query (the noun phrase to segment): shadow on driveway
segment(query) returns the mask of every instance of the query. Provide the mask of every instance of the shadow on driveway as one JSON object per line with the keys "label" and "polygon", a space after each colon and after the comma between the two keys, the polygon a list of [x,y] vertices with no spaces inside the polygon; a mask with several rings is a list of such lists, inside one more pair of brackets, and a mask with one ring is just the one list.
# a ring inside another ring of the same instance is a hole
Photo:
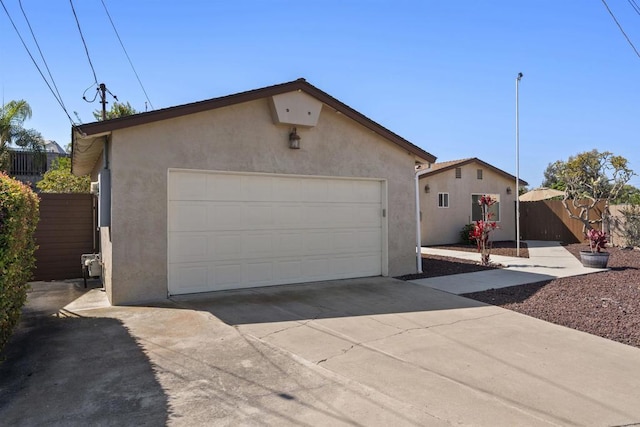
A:
{"label": "shadow on driveway", "polygon": [[153,368],[139,345],[119,320],[107,318],[78,317],[60,309],[85,292],[80,282],[73,285],[36,282],[31,290],[20,322],[0,358],[0,423],[4,425],[164,425],[170,415],[167,397],[155,377]]}
{"label": "shadow on driveway", "polygon": [[173,302],[186,308],[209,312],[229,325],[281,322],[318,319],[443,310],[486,306],[486,304],[468,299],[459,297],[423,286],[384,277],[373,277],[369,278],[259,288],[172,297]]}

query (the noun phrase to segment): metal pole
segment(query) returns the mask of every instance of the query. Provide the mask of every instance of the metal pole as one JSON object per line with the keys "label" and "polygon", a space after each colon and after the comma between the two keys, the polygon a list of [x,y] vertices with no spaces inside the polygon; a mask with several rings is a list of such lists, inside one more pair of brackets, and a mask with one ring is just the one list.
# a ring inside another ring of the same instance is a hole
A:
{"label": "metal pole", "polygon": [[99,86],[101,101],[102,108],[102,112],[101,117],[102,115],[102,121],[106,121],[106,87],[104,83],[101,83]]}
{"label": "metal pole", "polygon": [[520,71],[517,76],[516,81],[516,175],[515,184],[516,206],[516,235],[517,243],[516,254],[519,258],[520,250],[520,218],[519,195],[519,84],[523,75]]}

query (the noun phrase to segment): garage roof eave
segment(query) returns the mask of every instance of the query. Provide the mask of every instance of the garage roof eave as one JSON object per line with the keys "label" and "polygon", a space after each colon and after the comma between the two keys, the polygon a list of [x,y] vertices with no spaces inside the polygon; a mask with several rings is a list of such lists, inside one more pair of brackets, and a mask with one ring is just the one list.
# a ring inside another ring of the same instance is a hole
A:
{"label": "garage roof eave", "polygon": [[96,164],[101,157],[104,147],[103,143],[108,134],[109,133],[104,133],[96,135],[87,136],[74,132],[74,135],[72,149],[72,173],[77,176],[83,176],[91,174]]}
{"label": "garage roof eave", "polygon": [[324,104],[341,113],[419,158],[429,163],[435,163],[437,157],[417,146],[323,91],[312,85],[302,78],[293,81],[202,101],[146,112],[131,115],[77,126],[78,135],[83,134],[85,138],[89,136],[93,137],[110,133],[117,130],[150,123],[214,109],[294,91],[302,91],[319,100]]}

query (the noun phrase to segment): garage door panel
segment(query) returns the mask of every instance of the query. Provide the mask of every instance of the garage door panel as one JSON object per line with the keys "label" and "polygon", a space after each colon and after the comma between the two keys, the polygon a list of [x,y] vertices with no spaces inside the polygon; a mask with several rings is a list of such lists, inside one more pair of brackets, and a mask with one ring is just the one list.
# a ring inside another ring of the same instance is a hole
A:
{"label": "garage door panel", "polygon": [[368,230],[359,230],[357,233],[357,237],[358,247],[366,250],[378,252],[379,245],[382,238],[381,233],[379,229],[370,229]]}
{"label": "garage door panel", "polygon": [[169,183],[171,194],[175,195],[174,200],[201,200],[202,188],[206,188],[207,179],[207,175],[179,172],[177,173],[172,173],[171,179]]}
{"label": "garage door panel", "polygon": [[366,182],[361,182],[357,187],[357,191],[354,191],[352,201],[359,203],[369,203],[378,204],[380,203],[381,183],[377,181],[370,181]]}
{"label": "garage door panel", "polygon": [[330,222],[328,218],[327,205],[320,204],[314,203],[306,203],[301,207],[304,220],[305,226],[310,229],[318,229],[323,228],[329,226]]}
{"label": "garage door panel", "polygon": [[302,260],[298,259],[299,260],[287,260],[279,262],[278,263],[274,273],[275,275],[274,279],[275,279],[277,283],[292,283],[299,282],[303,276],[302,269],[303,264]]}
{"label": "garage door panel", "polygon": [[370,276],[376,276],[381,274],[380,267],[379,256],[375,255],[365,255],[358,257],[357,264],[360,268],[359,272],[363,277]]}
{"label": "garage door panel", "polygon": [[356,233],[350,230],[345,230],[343,231],[335,232],[331,233],[332,241],[332,252],[337,254],[344,253],[350,253],[354,252],[358,248],[357,244]]}
{"label": "garage door panel", "polygon": [[323,258],[305,258],[302,262],[302,273],[303,277],[307,277],[311,280],[323,280],[321,279],[331,267],[329,258],[325,257]]}
{"label": "garage door panel", "polygon": [[208,174],[204,174],[207,178],[207,192],[205,196],[205,200],[218,201],[239,201],[243,200],[243,195],[242,191],[243,181],[241,175],[221,175],[215,176]]}
{"label": "garage door panel", "polygon": [[182,233],[175,236],[169,247],[169,256],[177,262],[187,262],[206,261],[209,259],[208,242],[207,236],[202,234],[188,233]]}
{"label": "garage door panel", "polygon": [[172,270],[170,277],[172,281],[179,289],[183,289],[187,292],[193,292],[204,291],[210,287],[207,279],[208,275],[208,264],[204,263],[198,264],[188,264],[176,265]]}
{"label": "garage door panel", "polygon": [[209,269],[209,273],[212,278],[211,282],[214,288],[224,289],[233,288],[238,283],[242,283],[242,264],[238,263],[231,264],[219,264],[214,266]]}
{"label": "garage door panel", "polygon": [[296,180],[289,178],[272,178],[272,187],[274,192],[271,200],[273,201],[286,203],[287,202],[298,202],[302,201],[302,183],[300,180]]}
{"label": "garage door panel", "polygon": [[232,203],[226,202],[218,203],[208,202],[207,230],[238,230],[242,228],[241,224],[238,222],[238,218],[243,215],[244,208],[243,204],[238,202]]}
{"label": "garage door panel", "polygon": [[305,226],[307,222],[304,213],[304,208],[298,204],[294,204],[286,202],[280,205],[280,209],[278,209],[278,214],[273,217],[273,226],[280,229],[285,228],[299,228]]}
{"label": "garage door panel", "polygon": [[245,265],[246,276],[245,277],[246,282],[242,285],[248,286],[252,286],[267,285],[272,284],[273,280],[273,262],[247,262]]}
{"label": "garage door panel", "polygon": [[207,237],[208,245],[208,259],[214,261],[225,261],[242,259],[243,255],[243,234],[239,232],[227,232],[221,233],[208,233]]}
{"label": "garage door panel", "polygon": [[326,210],[327,217],[327,221],[331,226],[349,228],[358,223],[358,219],[356,216],[356,210],[355,206],[346,204],[338,204],[329,206]]}
{"label": "garage door panel", "polygon": [[356,182],[349,180],[330,180],[329,196],[329,200],[336,203],[345,202],[353,202],[356,196]]}
{"label": "garage door panel", "polygon": [[268,201],[273,200],[273,179],[260,176],[243,176],[242,195],[242,201]]}
{"label": "garage door panel", "polygon": [[246,258],[257,258],[268,257],[274,250],[273,233],[269,232],[242,232],[243,251]]}
{"label": "garage door panel", "polygon": [[253,229],[271,229],[274,224],[274,208],[271,204],[257,203],[245,203],[243,210],[243,228],[249,227]]}
{"label": "garage door panel", "polygon": [[357,218],[360,225],[366,227],[379,227],[381,220],[381,211],[380,206],[358,205],[354,214],[354,218]]}
{"label": "garage door panel", "polygon": [[382,273],[383,242],[382,193],[381,181],[303,177],[294,177],[259,174],[234,174],[182,171],[169,173],[169,251],[169,292],[173,294],[186,293],[378,275]]}
{"label": "garage door panel", "polygon": [[318,254],[330,254],[333,248],[331,234],[323,231],[312,231],[305,234],[305,244],[304,253],[305,255]]}
{"label": "garage door panel", "polygon": [[292,231],[290,232],[282,232],[274,234],[275,246],[279,254],[286,256],[299,256],[302,252],[304,248],[304,243],[305,237],[303,232],[299,231]]}
{"label": "garage door panel", "polygon": [[312,179],[304,180],[303,185],[303,190],[301,196],[303,202],[310,203],[325,202],[329,200],[329,190],[327,182],[319,179],[316,180]]}

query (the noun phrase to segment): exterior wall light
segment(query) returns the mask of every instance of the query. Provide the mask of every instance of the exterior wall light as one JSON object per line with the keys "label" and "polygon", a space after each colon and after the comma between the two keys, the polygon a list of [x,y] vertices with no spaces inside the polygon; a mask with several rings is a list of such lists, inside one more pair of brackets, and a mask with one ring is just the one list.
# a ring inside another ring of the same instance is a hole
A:
{"label": "exterior wall light", "polygon": [[425,193],[429,193],[430,191],[430,187],[427,183],[427,185],[425,185],[424,189]]}
{"label": "exterior wall light", "polygon": [[512,190],[510,186],[509,185],[506,189],[506,193],[509,194],[513,193],[512,192]]}
{"label": "exterior wall light", "polygon": [[300,149],[300,144],[301,138],[297,133],[297,128],[294,127],[290,133],[289,136],[289,148],[292,149]]}

